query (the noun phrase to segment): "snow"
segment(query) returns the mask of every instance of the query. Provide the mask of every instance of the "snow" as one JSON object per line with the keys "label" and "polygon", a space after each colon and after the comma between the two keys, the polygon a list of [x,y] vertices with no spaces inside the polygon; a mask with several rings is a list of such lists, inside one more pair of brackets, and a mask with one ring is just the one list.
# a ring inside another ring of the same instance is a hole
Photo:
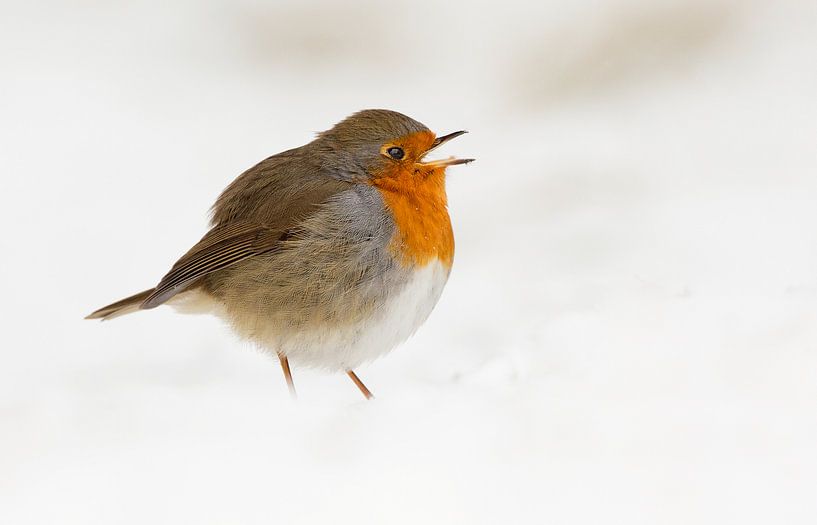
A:
{"label": "snow", "polygon": [[[812,2],[636,0],[563,2],[284,4],[240,2],[36,3],[7,5],[0,20],[2,215],[3,347],[0,376],[0,523],[813,523],[817,517],[817,175],[817,10]],[[354,111],[368,107],[396,108],[442,132],[470,130],[439,153],[478,158],[476,163],[450,169],[449,196],[458,246],[454,269],[439,305],[414,338],[387,357],[357,371],[378,398],[366,403],[346,376],[294,370],[300,400],[292,403],[276,361],[238,341],[212,317],[178,315],[166,307],[101,324],[81,318],[103,304],[151,286],[204,231],[207,207],[231,179],[262,157],[297,145]]]}

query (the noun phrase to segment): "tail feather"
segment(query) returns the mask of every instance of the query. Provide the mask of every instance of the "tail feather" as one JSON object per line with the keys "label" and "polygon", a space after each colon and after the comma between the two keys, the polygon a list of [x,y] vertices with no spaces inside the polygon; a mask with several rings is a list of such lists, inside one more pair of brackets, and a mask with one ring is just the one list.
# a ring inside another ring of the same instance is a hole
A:
{"label": "tail feather", "polygon": [[85,319],[96,319],[107,320],[139,310],[141,305],[154,291],[154,289],[149,289],[101,308],[88,315]]}

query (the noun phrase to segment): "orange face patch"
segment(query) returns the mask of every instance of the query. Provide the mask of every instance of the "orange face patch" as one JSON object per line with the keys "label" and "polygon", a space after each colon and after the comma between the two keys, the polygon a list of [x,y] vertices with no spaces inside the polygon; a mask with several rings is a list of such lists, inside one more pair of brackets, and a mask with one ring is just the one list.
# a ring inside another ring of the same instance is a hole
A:
{"label": "orange face patch", "polygon": [[405,150],[406,155],[404,159],[390,163],[383,172],[376,174],[371,183],[380,191],[387,207],[392,214],[398,231],[391,248],[396,257],[405,265],[415,264],[422,266],[437,259],[450,268],[453,260],[454,248],[454,237],[447,209],[447,198],[445,190],[445,168],[434,168],[417,163],[433,143],[435,136],[428,131],[409,134],[383,147],[397,146]]}

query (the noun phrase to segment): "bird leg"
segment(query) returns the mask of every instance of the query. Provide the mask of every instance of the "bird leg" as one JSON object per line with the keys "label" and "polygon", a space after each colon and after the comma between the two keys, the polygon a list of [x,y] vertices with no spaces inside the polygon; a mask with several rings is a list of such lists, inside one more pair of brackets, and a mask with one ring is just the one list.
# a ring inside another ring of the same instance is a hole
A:
{"label": "bird leg", "polygon": [[279,353],[278,355],[279,359],[286,381],[289,391],[293,399],[297,399],[297,395],[292,377],[290,367],[288,362],[288,358],[284,355]]}
{"label": "bird leg", "polygon": [[363,383],[352,370],[348,370],[346,373],[360,390],[367,400],[373,399],[374,397],[373,395]]}

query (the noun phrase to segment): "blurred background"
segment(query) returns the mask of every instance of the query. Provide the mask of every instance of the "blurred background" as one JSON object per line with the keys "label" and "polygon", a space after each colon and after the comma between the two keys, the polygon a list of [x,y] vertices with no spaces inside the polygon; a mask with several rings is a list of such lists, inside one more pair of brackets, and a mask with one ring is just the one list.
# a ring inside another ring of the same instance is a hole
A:
{"label": "blurred background", "polygon": [[[580,0],[572,2],[287,2],[235,1],[78,2],[4,2],[0,19],[0,107],[2,350],[0,357],[0,523],[815,523],[817,506],[817,3],[707,0]],[[449,197],[458,249],[452,277],[438,307],[414,338],[387,357],[357,371],[379,398],[367,404],[346,377],[296,369],[300,401],[291,403],[276,361],[234,338],[218,320],[159,309],[100,324],[81,319],[95,308],[152,285],[206,230],[208,208],[233,177],[268,155],[302,144],[351,113],[362,108],[389,108],[406,113],[441,133],[467,128],[472,133],[448,145],[444,154],[478,158],[477,163],[449,170]]]}

